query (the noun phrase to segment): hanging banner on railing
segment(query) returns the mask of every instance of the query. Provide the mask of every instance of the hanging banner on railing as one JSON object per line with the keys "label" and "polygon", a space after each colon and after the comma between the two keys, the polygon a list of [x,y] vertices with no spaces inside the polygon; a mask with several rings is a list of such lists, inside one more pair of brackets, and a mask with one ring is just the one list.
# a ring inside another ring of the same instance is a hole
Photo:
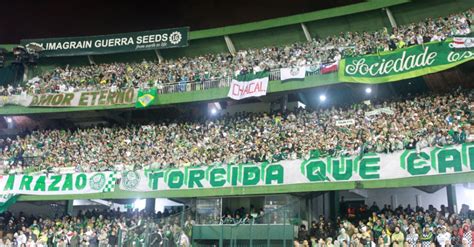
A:
{"label": "hanging banner on railing", "polygon": [[454,36],[453,41],[450,45],[451,47],[458,48],[470,48],[474,47],[474,37],[455,37]]}
{"label": "hanging banner on railing", "polygon": [[21,45],[26,46],[33,43],[41,46],[44,50],[40,52],[40,56],[50,57],[55,56],[66,56],[89,55],[127,52],[131,52],[147,50],[152,50],[188,46],[188,37],[189,27],[176,28],[157,30],[139,32],[92,36],[70,37],[42,39],[31,39],[21,40]]}
{"label": "hanging banner on railing", "polygon": [[0,194],[19,194],[42,195],[54,195],[77,194],[111,192],[115,190],[116,172],[96,172],[94,173],[79,173],[57,174],[29,175],[6,175],[0,176]]}
{"label": "hanging banner on railing", "polygon": [[258,73],[260,74],[244,76],[232,80],[231,84],[229,89],[228,96],[233,99],[238,100],[251,97],[257,97],[266,95],[268,86],[269,78],[267,73]]}
{"label": "hanging banner on railing", "polygon": [[280,76],[282,83],[283,81],[292,80],[301,80],[305,78],[306,72],[306,67],[294,67],[292,68],[281,68],[280,71]]}
{"label": "hanging banner on railing", "polygon": [[459,49],[452,48],[454,44],[452,40],[428,43],[423,45],[418,45],[390,52],[356,57],[346,58],[340,61],[338,78],[342,82],[382,83],[417,77],[420,76],[445,70],[474,59],[474,47]]}
{"label": "hanging banner on railing", "polygon": [[122,90],[114,90],[89,91],[70,93],[42,94],[33,96],[30,106],[51,107],[73,107],[80,106],[84,107],[91,106],[108,106],[115,105],[134,104],[136,100],[138,90],[133,88]]}
{"label": "hanging banner on railing", "polygon": [[34,95],[16,95],[3,97],[0,102],[0,106],[11,104],[33,107],[81,107],[104,106],[135,104],[137,97],[138,89],[130,88],[129,89],[119,90],[84,91],[83,92],[63,93],[42,94]]}
{"label": "hanging banner on railing", "polygon": [[0,107],[2,107],[5,105],[16,105],[25,106],[25,107],[30,105],[32,101],[33,97],[25,94],[21,94],[23,95],[16,95],[4,96],[0,96]]}
{"label": "hanging banner on railing", "polygon": [[392,179],[459,173],[466,173],[474,171],[474,143],[441,148],[426,148],[419,153],[415,150],[408,150],[396,152],[389,154],[367,154],[363,156],[349,157],[312,159],[308,160],[290,160],[271,164],[225,165],[206,167],[192,167],[150,171],[126,171],[122,173],[120,186],[121,190],[138,191],[152,191],[190,189],[239,187],[252,186],[263,186],[337,182],[346,181],[362,181]]}

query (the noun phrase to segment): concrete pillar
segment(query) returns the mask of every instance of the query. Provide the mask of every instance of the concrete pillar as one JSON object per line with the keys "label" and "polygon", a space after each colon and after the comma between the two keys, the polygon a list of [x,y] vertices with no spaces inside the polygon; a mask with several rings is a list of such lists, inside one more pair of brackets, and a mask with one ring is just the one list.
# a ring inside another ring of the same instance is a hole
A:
{"label": "concrete pillar", "polygon": [[336,220],[336,219],[340,214],[339,210],[340,208],[339,202],[340,204],[339,197],[339,191],[330,191],[329,194],[329,200],[330,205],[329,209],[330,213],[330,219],[334,221]]}
{"label": "concrete pillar", "polygon": [[149,213],[155,213],[155,205],[156,199],[154,198],[148,198],[147,200],[146,198],[146,202],[145,211]]}
{"label": "concrete pillar", "polygon": [[288,103],[288,96],[286,93],[282,98],[280,102],[280,109],[282,112],[286,112]]}
{"label": "concrete pillar", "polygon": [[159,63],[161,64],[164,60],[164,59],[161,54],[161,52],[157,49],[154,50],[154,51]]}
{"label": "concrete pillar", "polygon": [[447,190],[447,194],[448,210],[453,213],[458,212],[457,206],[456,191],[455,185],[451,184],[449,186],[448,184],[446,188]]}
{"label": "concrete pillar", "polygon": [[29,70],[29,66],[25,63],[23,63],[24,67],[23,77],[23,81],[27,81],[28,80]]}
{"label": "concrete pillar", "polygon": [[389,20],[392,27],[393,28],[397,27],[397,24],[392,14],[392,13],[388,7],[384,9],[386,10],[385,11],[387,15]]}
{"label": "concrete pillar", "polygon": [[420,206],[421,208],[422,204],[421,197],[418,193],[416,196],[416,206]]}
{"label": "concrete pillar", "polygon": [[307,222],[311,223],[314,218],[313,213],[313,199],[312,197],[305,200],[307,200],[307,206],[306,210],[308,210],[308,215],[309,221]]}
{"label": "concrete pillar", "polygon": [[73,206],[74,200],[67,200],[65,205],[65,212],[63,212],[67,215],[72,215],[73,211]]}
{"label": "concrete pillar", "polygon": [[232,41],[228,35],[226,35],[224,36],[225,42],[226,44],[228,49],[231,54],[235,54],[236,52],[235,46],[234,45]]}
{"label": "concrete pillar", "polygon": [[301,26],[304,33],[305,37],[308,42],[312,41],[312,38],[310,33],[308,29],[304,23],[300,23]]}
{"label": "concrete pillar", "polygon": [[94,65],[95,63],[95,61],[94,61],[92,56],[90,55],[87,56],[87,57],[90,65]]}
{"label": "concrete pillar", "polygon": [[391,195],[391,205],[392,209],[394,209],[398,207],[398,199],[397,195]]}

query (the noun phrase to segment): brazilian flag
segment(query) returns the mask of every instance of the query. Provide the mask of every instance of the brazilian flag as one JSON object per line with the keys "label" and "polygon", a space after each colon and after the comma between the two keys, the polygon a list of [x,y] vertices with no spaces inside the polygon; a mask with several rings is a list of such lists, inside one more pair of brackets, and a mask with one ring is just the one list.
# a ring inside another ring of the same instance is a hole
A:
{"label": "brazilian flag", "polygon": [[141,89],[138,91],[138,95],[135,107],[138,108],[143,108],[147,107],[156,101],[157,95],[157,89],[155,88],[145,90]]}

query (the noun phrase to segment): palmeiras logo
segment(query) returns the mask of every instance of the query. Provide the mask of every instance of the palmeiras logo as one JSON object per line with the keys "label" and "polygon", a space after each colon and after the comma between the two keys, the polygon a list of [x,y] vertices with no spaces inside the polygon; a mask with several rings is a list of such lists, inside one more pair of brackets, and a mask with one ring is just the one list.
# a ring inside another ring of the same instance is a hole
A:
{"label": "palmeiras logo", "polygon": [[126,171],[122,173],[122,182],[123,186],[127,189],[132,189],[136,188],[140,180],[140,175],[138,172],[132,171]]}
{"label": "palmeiras logo", "polygon": [[101,190],[104,186],[106,182],[106,179],[104,174],[102,173],[98,173],[94,175],[89,179],[89,181],[91,189],[96,190]]}
{"label": "palmeiras logo", "polygon": [[300,70],[300,68],[298,67],[293,67],[295,68],[291,68],[290,71],[290,75],[293,76],[297,76],[299,74]]}
{"label": "palmeiras logo", "polygon": [[181,33],[177,31],[175,31],[170,34],[170,42],[175,45],[179,43],[181,41],[182,37]]}
{"label": "palmeiras logo", "polygon": [[473,46],[474,40],[474,38],[466,38],[465,41],[465,45],[466,47],[470,47]]}

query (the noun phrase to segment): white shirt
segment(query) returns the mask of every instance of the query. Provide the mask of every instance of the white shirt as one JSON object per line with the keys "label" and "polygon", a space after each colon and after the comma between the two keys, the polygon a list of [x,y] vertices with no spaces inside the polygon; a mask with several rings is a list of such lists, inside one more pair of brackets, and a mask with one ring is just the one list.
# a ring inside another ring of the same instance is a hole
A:
{"label": "white shirt", "polygon": [[436,238],[438,242],[442,247],[446,245],[446,242],[451,240],[451,234],[448,232],[444,232],[446,233],[440,233]]}
{"label": "white shirt", "polygon": [[22,235],[19,235],[16,237],[18,245],[20,246],[22,244],[27,242],[27,238],[25,234],[20,234]]}

